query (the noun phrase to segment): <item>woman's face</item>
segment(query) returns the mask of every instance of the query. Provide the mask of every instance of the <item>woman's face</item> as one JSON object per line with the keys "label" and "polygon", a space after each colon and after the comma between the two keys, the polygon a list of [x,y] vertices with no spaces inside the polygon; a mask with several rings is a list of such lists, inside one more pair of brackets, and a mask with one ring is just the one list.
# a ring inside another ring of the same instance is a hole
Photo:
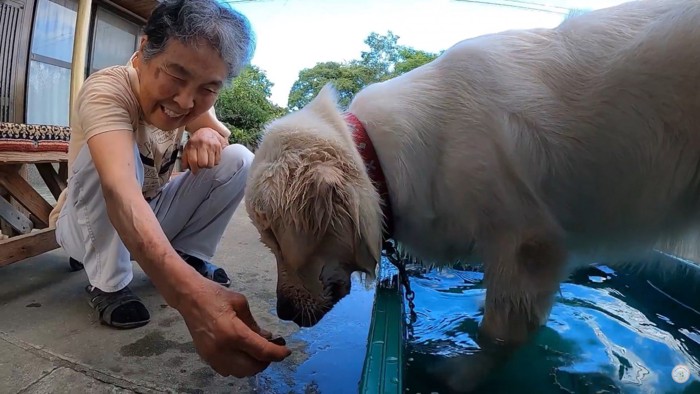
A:
{"label": "woman's face", "polygon": [[175,39],[170,39],[166,44],[164,51],[144,62],[142,51],[146,38],[145,38],[133,64],[139,75],[139,101],[146,121],[161,130],[172,130],[186,125],[213,106],[227,75],[227,66],[216,51],[209,45],[204,44],[188,46]]}

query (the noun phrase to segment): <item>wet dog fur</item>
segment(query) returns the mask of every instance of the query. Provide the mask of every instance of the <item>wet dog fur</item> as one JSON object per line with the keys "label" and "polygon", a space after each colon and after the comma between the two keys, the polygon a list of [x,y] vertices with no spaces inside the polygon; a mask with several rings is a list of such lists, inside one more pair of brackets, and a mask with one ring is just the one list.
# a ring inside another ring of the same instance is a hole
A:
{"label": "wet dog fur", "polygon": [[[393,79],[368,86],[356,95],[348,109],[363,123],[375,147],[388,183],[396,240],[404,251],[428,263],[483,262],[485,273],[486,297],[480,331],[482,340],[516,346],[529,339],[547,318],[560,283],[575,267],[600,261],[613,262],[640,259],[662,242],[672,245],[684,234],[697,229],[700,218],[700,2],[680,0],[639,0],[573,17],[552,29],[511,30],[460,41],[432,62]],[[315,325],[349,290],[351,272],[374,273],[380,256],[383,220],[382,203],[355,146],[332,87],[327,85],[307,106],[268,124],[250,171],[245,200],[247,211],[265,243],[276,256],[278,269],[278,316],[305,326]],[[458,392],[474,384],[453,375],[451,385]]]}

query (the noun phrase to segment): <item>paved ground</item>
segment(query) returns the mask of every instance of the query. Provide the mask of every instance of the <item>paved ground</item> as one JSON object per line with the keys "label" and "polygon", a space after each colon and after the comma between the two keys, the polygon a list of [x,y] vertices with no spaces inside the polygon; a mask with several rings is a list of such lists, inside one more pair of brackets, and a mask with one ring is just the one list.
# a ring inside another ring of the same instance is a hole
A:
{"label": "paved ground", "polygon": [[[66,255],[59,250],[17,263],[0,269],[0,393],[71,393],[78,392],[101,393],[146,392],[292,392],[320,392],[318,381],[323,379],[324,368],[329,380],[341,371],[346,379],[334,392],[357,392],[356,384],[364,355],[367,323],[371,305],[371,293],[358,289],[362,309],[353,306],[353,297],[348,297],[346,303],[358,316],[353,324],[342,326],[349,313],[340,308],[335,317],[329,317],[326,325],[299,332],[295,324],[280,322],[274,314],[276,273],[273,257],[260,243],[242,205],[235,214],[218,251],[216,261],[227,269],[233,281],[232,288],[247,295],[254,315],[262,326],[286,337],[294,353],[291,357],[257,377],[248,379],[223,378],[217,375],[198,358],[185,325],[176,311],[168,307],[139,267],[134,263],[135,278],[131,286],[144,300],[151,313],[151,323],[139,329],[119,331],[100,325],[95,314],[88,306],[83,288],[87,283],[84,271],[69,272]],[[324,367],[300,368],[313,355],[319,356],[330,348]],[[329,343],[348,336],[339,327],[346,327],[353,332],[344,354]]]}

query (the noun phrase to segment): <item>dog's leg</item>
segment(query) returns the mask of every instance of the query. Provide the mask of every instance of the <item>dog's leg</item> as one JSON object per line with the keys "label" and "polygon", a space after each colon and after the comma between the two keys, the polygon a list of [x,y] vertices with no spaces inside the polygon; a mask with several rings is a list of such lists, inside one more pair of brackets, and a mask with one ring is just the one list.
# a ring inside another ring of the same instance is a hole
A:
{"label": "dog's leg", "polygon": [[452,392],[463,393],[474,390],[500,366],[504,363],[517,348],[530,339],[535,331],[547,321],[560,281],[565,262],[565,252],[558,231],[540,227],[520,234],[510,234],[500,233],[485,241],[484,254],[486,297],[484,308],[484,316],[480,326],[477,341],[481,349],[475,354],[448,359],[436,366],[433,372],[450,387]]}
{"label": "dog's leg", "polygon": [[566,254],[558,233],[554,231],[535,229],[526,232],[520,236],[504,237],[488,247],[493,250],[485,251],[485,271],[486,301],[484,307],[484,316],[479,332],[488,340],[507,346],[518,346],[527,341],[533,332],[546,322],[557,290],[559,286],[563,269],[565,264]]}

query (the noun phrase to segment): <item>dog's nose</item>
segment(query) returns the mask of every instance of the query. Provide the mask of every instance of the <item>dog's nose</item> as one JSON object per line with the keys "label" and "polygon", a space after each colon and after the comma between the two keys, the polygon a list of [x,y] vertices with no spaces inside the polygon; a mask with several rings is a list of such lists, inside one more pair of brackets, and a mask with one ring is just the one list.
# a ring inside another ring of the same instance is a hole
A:
{"label": "dog's nose", "polygon": [[297,311],[293,303],[289,298],[285,297],[278,297],[277,302],[277,314],[279,318],[286,321],[290,321],[297,317]]}

